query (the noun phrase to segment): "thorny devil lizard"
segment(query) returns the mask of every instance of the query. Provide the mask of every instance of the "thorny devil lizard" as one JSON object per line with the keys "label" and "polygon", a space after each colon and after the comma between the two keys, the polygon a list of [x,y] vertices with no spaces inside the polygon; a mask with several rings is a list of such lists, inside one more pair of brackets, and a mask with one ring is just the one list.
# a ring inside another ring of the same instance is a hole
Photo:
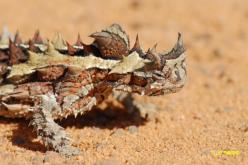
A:
{"label": "thorny devil lizard", "polygon": [[137,35],[135,45],[130,49],[129,42],[129,37],[118,24],[114,24],[100,32],[93,33],[89,36],[94,38],[94,42],[88,45],[84,44],[79,37],[76,43],[72,45],[62,39],[61,34],[51,41],[43,41],[38,31],[32,39],[27,42],[22,42],[18,34],[18,32],[12,40],[7,34],[3,33],[0,40],[0,116],[15,118],[18,117],[24,117],[31,120],[29,125],[33,126],[38,136],[43,142],[46,147],[67,156],[72,155],[77,155],[80,151],[76,148],[71,146],[69,138],[62,127],[53,120],[65,118],[69,115],[83,114],[102,102],[114,91],[120,91],[130,93],[137,93],[141,95],[151,96],[164,95],[170,93],[176,92],[184,86],[186,79],[185,56],[185,51],[180,32],[177,43],[171,51],[162,53],[156,52],[156,46],[145,52],[141,49]]}

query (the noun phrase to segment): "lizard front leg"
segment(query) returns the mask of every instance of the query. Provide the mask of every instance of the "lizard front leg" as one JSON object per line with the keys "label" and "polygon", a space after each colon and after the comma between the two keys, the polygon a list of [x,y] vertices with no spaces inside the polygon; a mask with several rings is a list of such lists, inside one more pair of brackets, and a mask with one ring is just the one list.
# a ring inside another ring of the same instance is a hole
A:
{"label": "lizard front leg", "polygon": [[37,133],[37,136],[41,138],[47,148],[52,149],[59,153],[67,156],[79,154],[79,150],[76,148],[71,146],[70,144],[70,140],[66,133],[64,129],[56,123],[55,122],[52,116],[52,113],[54,110],[59,108],[55,97],[53,94],[45,94],[47,95],[42,95],[38,96],[40,100],[40,105],[36,107],[33,114],[32,119],[30,123],[33,126]]}
{"label": "lizard front leg", "polygon": [[127,92],[115,91],[113,93],[113,97],[118,101],[127,109],[128,113],[132,114],[133,113],[137,112],[141,117],[146,119],[151,120],[156,116],[158,107],[156,105],[135,99],[133,94]]}

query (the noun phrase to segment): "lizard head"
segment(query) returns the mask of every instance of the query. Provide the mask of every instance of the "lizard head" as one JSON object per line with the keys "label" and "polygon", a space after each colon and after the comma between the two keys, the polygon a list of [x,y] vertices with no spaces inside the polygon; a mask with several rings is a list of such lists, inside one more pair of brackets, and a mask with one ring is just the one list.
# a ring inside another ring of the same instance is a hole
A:
{"label": "lizard head", "polygon": [[[156,50],[156,45],[151,49],[149,49],[145,55],[146,57],[147,58],[151,60],[151,66],[150,70],[152,78],[150,80],[146,95],[163,95],[168,93],[172,93],[176,92],[184,86],[186,79],[186,68],[185,57],[186,59],[185,50],[181,34],[179,32],[177,42],[171,51],[163,53],[157,53]],[[144,72],[149,72],[148,69],[146,71],[146,67],[144,67]],[[148,65],[147,69],[148,68],[149,68],[149,63]]]}

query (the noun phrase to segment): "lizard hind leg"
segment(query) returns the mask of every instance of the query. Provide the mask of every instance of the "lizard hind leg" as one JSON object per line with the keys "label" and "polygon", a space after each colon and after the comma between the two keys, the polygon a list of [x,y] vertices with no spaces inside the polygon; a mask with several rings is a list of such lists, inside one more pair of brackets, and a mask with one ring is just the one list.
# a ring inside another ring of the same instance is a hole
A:
{"label": "lizard hind leg", "polygon": [[44,143],[46,147],[60,153],[61,154],[66,156],[77,155],[79,154],[79,150],[74,147],[73,148],[70,144],[70,140],[66,133],[64,129],[56,123],[55,122],[52,116],[52,112],[55,108],[59,108],[58,107],[55,97],[51,94],[47,94],[49,95],[41,95],[39,96],[40,102],[40,106],[35,109],[30,124],[31,125],[32,125],[36,131],[39,138],[41,138]]}

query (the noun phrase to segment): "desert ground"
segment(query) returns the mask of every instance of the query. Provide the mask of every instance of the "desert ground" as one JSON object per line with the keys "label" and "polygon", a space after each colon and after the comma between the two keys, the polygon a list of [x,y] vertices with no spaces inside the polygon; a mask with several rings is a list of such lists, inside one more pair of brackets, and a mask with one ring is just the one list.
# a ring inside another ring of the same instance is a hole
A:
{"label": "desert ground", "polygon": [[178,32],[182,33],[186,48],[188,77],[187,83],[183,90],[174,94],[157,97],[143,97],[135,96],[137,100],[157,105],[157,110],[155,116],[148,120],[130,115],[124,109],[111,107],[105,112],[101,110],[94,110],[88,114],[76,118],[72,117],[60,122],[73,140],[73,145],[77,147],[83,152],[78,156],[67,158],[51,151],[46,152],[43,144],[39,141],[26,120],[22,119],[12,119],[0,118],[0,165],[53,164],[95,164],[99,165],[140,164],[158,165],[163,164],[248,164],[248,1],[242,0],[228,0],[222,1],[206,0],[128,0],[124,1],[108,0],[102,1],[98,0],[55,0],[51,1],[35,0],[0,0],[0,27],[8,26],[13,33],[18,29],[24,39],[30,39],[36,29],[40,29],[42,36],[50,38],[58,32],[62,33],[65,39],[71,42],[75,42],[78,32],[87,44],[93,40],[87,36],[93,32],[98,31],[114,23],[119,23],[129,35],[132,45],[138,32],[142,47],[146,50],[158,42],[158,51],[170,50],[176,42]]}

